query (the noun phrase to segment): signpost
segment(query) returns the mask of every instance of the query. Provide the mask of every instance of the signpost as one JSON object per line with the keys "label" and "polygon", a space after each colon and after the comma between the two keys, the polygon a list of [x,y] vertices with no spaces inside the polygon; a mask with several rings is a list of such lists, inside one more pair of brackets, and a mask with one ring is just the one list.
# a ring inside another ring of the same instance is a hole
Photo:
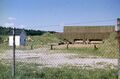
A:
{"label": "signpost", "polygon": [[117,18],[117,25],[115,26],[115,30],[117,33],[117,37],[118,43],[119,49],[118,47],[119,51],[118,49],[119,53],[118,64],[119,71],[118,72],[118,79],[120,79],[120,18]]}

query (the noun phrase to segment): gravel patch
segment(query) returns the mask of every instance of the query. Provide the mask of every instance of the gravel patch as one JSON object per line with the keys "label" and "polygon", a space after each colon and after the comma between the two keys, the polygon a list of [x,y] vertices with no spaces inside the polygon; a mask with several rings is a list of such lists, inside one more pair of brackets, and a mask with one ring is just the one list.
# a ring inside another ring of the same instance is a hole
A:
{"label": "gravel patch", "polygon": [[[96,68],[105,68],[109,67],[112,68],[116,68],[118,64],[118,59],[103,58],[95,57],[78,57],[77,58],[78,54],[64,53],[55,53],[55,51],[52,51],[52,52],[48,49],[37,49],[33,50],[23,50],[25,51],[20,50],[16,50],[16,61],[27,63],[31,63],[42,64],[46,67],[58,67],[67,65],[70,66],[77,66]],[[7,50],[7,52],[3,54],[4,53],[0,54],[0,60],[7,60],[11,61],[12,59],[12,50]]]}

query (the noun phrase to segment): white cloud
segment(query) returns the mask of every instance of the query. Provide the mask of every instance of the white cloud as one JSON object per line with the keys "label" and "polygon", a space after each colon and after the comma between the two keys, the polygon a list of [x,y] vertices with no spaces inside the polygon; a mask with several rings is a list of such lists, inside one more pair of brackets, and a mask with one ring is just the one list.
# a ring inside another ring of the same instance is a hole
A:
{"label": "white cloud", "polygon": [[4,26],[7,27],[13,27],[14,25],[14,23],[5,23]]}
{"label": "white cloud", "polygon": [[12,17],[8,17],[8,20],[16,20],[16,18]]}

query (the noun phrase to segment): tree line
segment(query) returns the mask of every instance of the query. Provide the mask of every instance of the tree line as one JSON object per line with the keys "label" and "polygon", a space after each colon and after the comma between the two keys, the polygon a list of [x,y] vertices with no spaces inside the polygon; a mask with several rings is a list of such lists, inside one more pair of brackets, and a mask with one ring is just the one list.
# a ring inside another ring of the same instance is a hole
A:
{"label": "tree line", "polygon": [[[57,33],[54,31],[46,31],[38,30],[28,29],[24,29],[26,33],[28,36],[41,35],[47,32],[52,33]],[[0,26],[0,35],[9,35],[10,31],[14,28],[8,27],[6,27]],[[17,28],[15,29],[19,30],[21,29]]]}

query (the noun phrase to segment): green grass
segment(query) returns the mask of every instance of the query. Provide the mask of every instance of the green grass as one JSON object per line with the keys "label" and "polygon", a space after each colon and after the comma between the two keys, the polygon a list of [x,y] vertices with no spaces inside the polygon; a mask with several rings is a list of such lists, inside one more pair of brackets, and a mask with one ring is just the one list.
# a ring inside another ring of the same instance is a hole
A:
{"label": "green grass", "polygon": [[31,36],[31,37],[33,41],[32,42],[28,42],[28,46],[29,44],[38,45],[42,45],[46,44],[44,45],[51,43],[58,43],[60,41],[54,34],[46,33],[40,36]]}
{"label": "green grass", "polygon": [[95,48],[89,47],[90,48],[83,47],[79,48],[73,47],[68,48],[70,49],[63,48],[65,49],[60,49],[58,50],[64,51],[70,53],[76,53],[82,55],[80,54],[85,55],[89,55],[87,56],[92,55],[100,55],[100,51],[98,50],[93,49]]}
{"label": "green grass", "polygon": [[106,43],[101,44],[99,49],[103,55],[104,56],[118,58],[119,57],[118,48],[118,44],[117,39],[115,39],[117,35],[115,34],[117,33],[112,33],[109,38],[110,39],[106,39],[105,42]]}
{"label": "green grass", "polygon": [[5,50],[9,49],[8,42],[8,36],[0,36],[2,39],[0,43],[0,53],[4,53],[5,51]]}
{"label": "green grass", "polygon": [[7,49],[9,49],[8,43],[3,43],[1,44],[0,45],[0,53],[4,53]]}
{"label": "green grass", "polygon": [[[88,69],[71,68],[66,67],[60,68],[39,68],[33,64],[24,64],[20,63],[22,64],[17,64],[16,78],[14,79],[117,79],[117,70],[113,69],[92,69],[86,70]],[[0,61],[0,79],[12,79],[11,74],[11,66],[5,63],[1,63]]]}
{"label": "green grass", "polygon": [[47,46],[54,43],[58,43],[60,40],[61,39],[57,38],[55,34],[46,33],[40,36],[30,36],[33,41],[29,41],[27,42],[27,46],[25,46],[30,48],[31,44],[34,48],[40,48],[44,46]]}
{"label": "green grass", "polygon": [[118,58],[118,52],[115,52],[113,49],[105,48],[104,49],[100,47],[97,48],[99,49],[94,49],[94,47],[79,47],[81,48],[73,47],[69,47],[69,49],[63,48],[57,49],[59,48],[55,48],[55,50],[58,50],[62,52],[60,53],[64,52],[62,53],[75,53],[80,55],[81,56],[87,56],[85,57],[90,56],[95,56],[109,58]]}

